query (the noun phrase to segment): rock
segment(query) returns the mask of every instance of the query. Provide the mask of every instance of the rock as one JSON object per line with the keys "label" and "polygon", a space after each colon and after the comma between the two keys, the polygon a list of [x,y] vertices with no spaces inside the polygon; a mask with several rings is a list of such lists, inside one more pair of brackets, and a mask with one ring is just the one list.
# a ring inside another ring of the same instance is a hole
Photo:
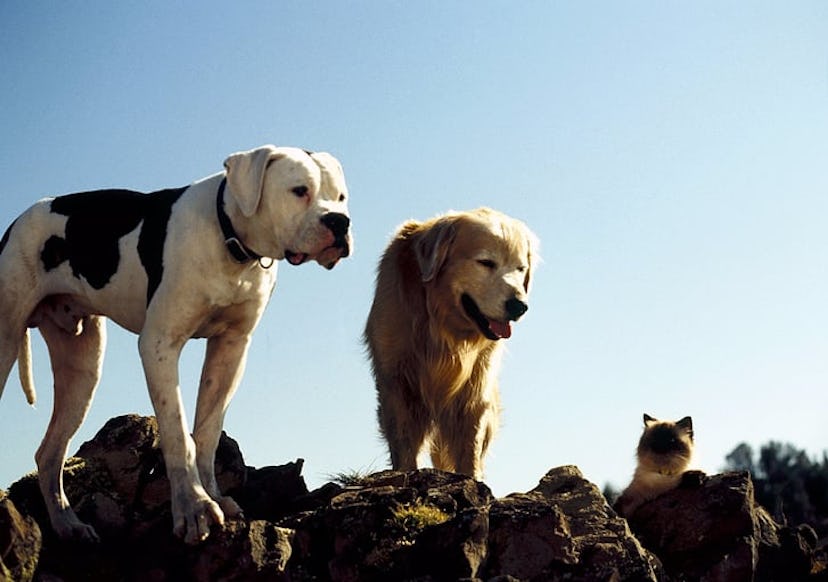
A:
{"label": "rock", "polygon": [[417,539],[408,558],[410,561],[407,570],[420,576],[428,576],[436,571],[435,565],[439,565],[439,577],[448,580],[457,580],[476,577],[482,569],[488,554],[489,542],[489,516],[484,508],[477,507],[460,511],[450,520],[424,529]]}
{"label": "rock", "polygon": [[577,564],[577,554],[567,519],[559,508],[545,502],[538,503],[538,499],[530,495],[514,494],[507,498],[496,502],[490,510],[490,549],[491,553],[486,573],[492,576],[509,574],[522,579],[526,579],[541,575],[557,564]]}
{"label": "rock", "polygon": [[296,531],[294,555],[288,568],[294,580],[326,579],[337,580],[401,580],[428,577],[451,580],[476,576],[486,556],[488,521],[486,507],[493,499],[486,485],[463,476],[427,469],[422,471],[402,472],[386,471],[367,477],[358,485],[345,487],[324,506],[286,518],[278,523]]}
{"label": "rock", "polygon": [[[169,485],[158,442],[157,425],[154,418],[128,415],[112,419],[65,464],[64,477],[67,496],[81,519],[94,526],[103,541],[96,546],[83,546],[59,541],[52,532],[34,473],[10,487],[9,497],[37,522],[45,534],[38,568],[40,578],[114,580],[126,579],[135,580],[279,580],[290,555],[292,533],[264,522],[228,522],[225,528],[215,528],[206,542],[194,548],[173,537]],[[236,442],[222,434],[216,456],[217,481],[223,493],[244,491],[248,471]],[[7,529],[0,526],[0,540]],[[281,474],[288,474],[292,469],[282,469]],[[303,482],[301,492],[307,494]]]}
{"label": "rock", "polygon": [[[550,471],[535,490],[496,501],[485,485],[463,476],[431,470],[402,473],[386,472],[367,478],[359,486],[347,488],[326,507],[283,523],[296,530],[298,544],[290,573],[299,572],[297,579],[367,580],[412,579],[455,580],[465,578],[539,580],[656,580],[657,561],[631,536],[625,521],[614,515],[596,486],[586,481],[575,467],[564,467]],[[444,517],[431,521],[414,522],[418,511]]]}
{"label": "rock", "polygon": [[246,515],[214,528],[206,541],[190,547],[172,535],[169,486],[158,446],[157,426],[152,418],[129,415],[112,419],[66,463],[66,493],[81,518],[96,527],[102,543],[88,546],[58,541],[51,531],[34,474],[13,484],[7,497],[0,496],[0,580],[202,581],[289,581],[481,580],[486,582],[584,580],[638,581],[733,580],[826,581],[825,548],[815,553],[817,535],[807,526],[796,528],[778,526],[754,501],[748,475],[727,473],[669,493],[640,507],[629,522],[636,534],[609,507],[600,492],[571,465],[550,470],[533,490],[496,500],[486,485],[465,476],[428,469],[408,472],[385,471],[308,491],[301,474],[303,461],[259,469],[246,466],[237,443],[223,434],[215,460],[220,488],[238,501]]}
{"label": "rock", "polygon": [[295,534],[293,530],[277,527],[266,521],[258,520],[250,522],[251,556],[257,573],[264,575],[284,573],[292,553],[292,542]]}
{"label": "rock", "polygon": [[[285,570],[291,555],[292,530],[277,527],[267,522],[258,520],[247,523],[240,521],[234,521],[212,535],[203,543],[196,547],[187,547],[183,553],[183,559],[179,559],[180,566],[178,575],[168,578],[171,582],[175,580],[188,579],[208,582],[217,581],[227,582],[266,581],[275,581],[288,580]],[[170,572],[170,564],[176,561],[172,557],[164,564],[165,572]]]}
{"label": "rock", "polygon": [[33,579],[40,555],[42,541],[40,528],[34,519],[20,514],[11,500],[6,496],[4,492],[0,491],[0,579],[26,582]]}
{"label": "rock", "polygon": [[301,474],[304,462],[303,458],[296,461],[280,466],[273,466],[256,469],[251,467],[247,467],[247,478],[243,487],[231,491],[232,496],[244,509],[247,518],[252,519],[274,520],[284,516],[294,509],[294,501],[307,496],[308,490]]}
{"label": "rock", "polygon": [[693,485],[679,487],[641,506],[630,518],[630,526],[644,546],[659,556],[669,577],[679,579],[733,582],[759,580],[795,581],[808,579],[813,567],[816,535],[808,528],[793,528],[780,526],[755,502],[752,482],[747,472],[732,472],[706,478]]}
{"label": "rock", "polygon": [[135,492],[142,492],[147,483],[155,476],[155,471],[161,466],[157,424],[154,418],[135,415],[126,415],[109,419],[93,439],[82,444],[75,456],[84,459],[88,462],[94,459],[99,462],[106,474],[109,481],[108,485],[113,493],[126,500],[137,501]]}
{"label": "rock", "polygon": [[[123,502],[131,505],[134,510],[141,512],[163,511],[162,505],[169,503],[169,484],[160,448],[157,423],[154,417],[143,417],[136,415],[124,415],[109,420],[93,439],[83,444],[75,455],[88,463],[93,463],[108,477],[110,490]],[[246,468],[237,443],[223,432],[216,453],[216,478],[222,492],[242,489],[246,479]],[[67,486],[67,496],[71,497]]]}
{"label": "rock", "polygon": [[578,580],[657,580],[658,563],[632,536],[623,519],[616,516],[597,487],[585,479],[576,467],[566,466],[550,470],[536,488],[525,494],[514,494],[495,502],[490,509],[490,529],[489,562],[485,573],[490,577],[509,575],[525,580],[571,579]]}

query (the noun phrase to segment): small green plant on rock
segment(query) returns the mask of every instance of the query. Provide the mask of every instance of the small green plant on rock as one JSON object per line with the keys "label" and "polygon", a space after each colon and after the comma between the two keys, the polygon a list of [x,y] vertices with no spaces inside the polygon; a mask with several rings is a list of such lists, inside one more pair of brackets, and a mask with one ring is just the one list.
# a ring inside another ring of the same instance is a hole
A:
{"label": "small green plant on rock", "polygon": [[451,516],[436,506],[420,500],[411,503],[401,504],[392,511],[392,515],[393,525],[402,532],[403,536],[408,539],[413,539],[419,533],[427,527],[444,523],[449,520]]}
{"label": "small green plant on rock", "polygon": [[344,487],[363,486],[369,478],[370,474],[367,470],[350,469],[345,471],[336,473],[329,476],[331,481]]}

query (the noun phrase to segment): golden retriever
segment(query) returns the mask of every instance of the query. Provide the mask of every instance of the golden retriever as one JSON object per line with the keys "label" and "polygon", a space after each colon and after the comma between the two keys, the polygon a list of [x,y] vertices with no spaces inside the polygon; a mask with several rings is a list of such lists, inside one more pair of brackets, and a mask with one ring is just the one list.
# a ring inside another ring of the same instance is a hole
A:
{"label": "golden retriever", "polygon": [[424,222],[408,221],[400,227],[378,265],[375,296],[364,333],[378,394],[378,416],[380,428],[389,448],[392,466],[396,470],[416,470],[417,456],[428,441],[433,467],[481,478],[483,459],[499,422],[498,373],[504,339],[511,336],[511,322],[517,321],[528,309],[527,298],[537,245],[536,236],[521,222],[487,207],[467,212],[452,212]]}

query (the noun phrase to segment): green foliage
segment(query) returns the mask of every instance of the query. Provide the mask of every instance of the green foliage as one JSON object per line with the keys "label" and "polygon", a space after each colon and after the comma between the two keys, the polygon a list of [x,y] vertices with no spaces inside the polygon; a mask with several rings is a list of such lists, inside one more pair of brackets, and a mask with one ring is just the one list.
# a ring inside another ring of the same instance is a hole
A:
{"label": "green foliage", "polygon": [[616,489],[614,485],[610,483],[606,483],[603,489],[602,493],[608,504],[612,506],[621,494],[622,490]]}
{"label": "green foliage", "polygon": [[419,500],[413,503],[402,504],[395,508],[392,513],[393,517],[393,525],[400,530],[407,536],[412,537],[427,527],[440,524],[449,520],[451,516],[432,504]]}
{"label": "green foliage", "polygon": [[344,487],[355,486],[359,486],[363,485],[370,474],[369,472],[352,469],[333,474],[329,478],[334,482]]}
{"label": "green foliage", "polygon": [[750,472],[754,483],[756,500],[775,516],[777,520],[793,525],[807,523],[815,527],[822,537],[828,533],[828,456],[824,452],[822,460],[813,460],[803,451],[797,449],[791,445],[772,441],[761,447],[757,457],[749,445],[743,443],[737,446],[726,458],[726,469],[731,470],[745,470]]}

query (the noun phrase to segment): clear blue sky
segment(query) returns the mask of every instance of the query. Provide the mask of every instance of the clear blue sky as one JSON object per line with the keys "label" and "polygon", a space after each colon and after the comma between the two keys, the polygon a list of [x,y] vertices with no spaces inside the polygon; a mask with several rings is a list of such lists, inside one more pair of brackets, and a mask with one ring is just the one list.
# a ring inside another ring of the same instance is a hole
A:
{"label": "clear blue sky", "polygon": [[[514,329],[501,377],[504,422],[487,461],[487,482],[498,495],[530,489],[550,467],[576,463],[592,481],[624,486],[632,473],[643,411],[662,419],[693,415],[700,468],[715,472],[736,444],[781,440],[820,456],[828,444],[828,4],[822,2],[750,2],[238,2],[3,2],[0,6],[0,219],[4,226],[35,200],[48,195],[112,186],[148,190],[182,185],[220,170],[226,154],[266,143],[330,151],[343,162],[350,191],[357,252],[332,271],[281,264],[279,284],[254,340],[246,376],[228,412],[225,429],[239,441],[249,465],[280,464],[303,456],[309,486],[320,486],[332,473],[386,468],[386,454],[376,428],[374,388],[359,337],[371,302],[375,264],[395,227],[406,219],[489,205],[526,221],[541,239],[544,262],[536,273],[530,312]],[[49,421],[52,382],[45,347],[35,337],[37,408],[30,409],[13,374],[0,401],[0,488],[34,468],[33,455]],[[110,323],[104,375],[89,417],[71,447],[72,452],[114,414],[151,413],[134,337]],[[182,361],[183,394],[191,421],[204,342],[191,342]]]}

